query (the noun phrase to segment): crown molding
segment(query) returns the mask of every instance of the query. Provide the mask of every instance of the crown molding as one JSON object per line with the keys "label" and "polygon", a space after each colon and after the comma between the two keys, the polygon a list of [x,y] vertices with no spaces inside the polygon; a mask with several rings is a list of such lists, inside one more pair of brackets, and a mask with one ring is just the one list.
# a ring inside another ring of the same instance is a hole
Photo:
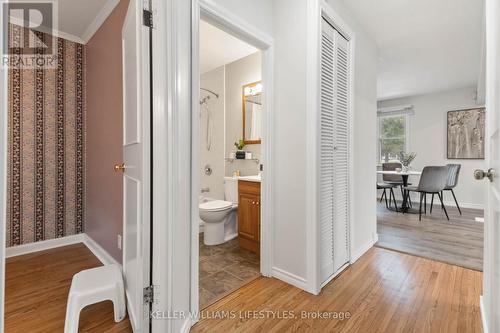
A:
{"label": "crown molding", "polygon": [[[31,28],[31,30],[33,30],[49,34],[55,37],[57,37],[65,39],[74,42],[82,44],[85,44],[84,40],[81,38],[77,36],[67,33],[58,30],[53,28],[49,28],[44,26],[38,26],[35,28]],[[14,17],[10,17],[9,21],[13,24],[23,27],[26,27],[24,20]],[[30,24],[28,26],[34,25],[36,24],[31,24],[31,22],[27,22]]]}

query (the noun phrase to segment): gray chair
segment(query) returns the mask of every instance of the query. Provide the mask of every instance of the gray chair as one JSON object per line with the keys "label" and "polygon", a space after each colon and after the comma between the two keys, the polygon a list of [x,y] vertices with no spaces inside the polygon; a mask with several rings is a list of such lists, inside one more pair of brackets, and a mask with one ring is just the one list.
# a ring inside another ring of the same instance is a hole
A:
{"label": "gray chair", "polygon": [[[377,183],[377,190],[383,190],[380,200],[381,203],[385,196],[385,201],[386,207],[388,210],[391,205],[392,207],[392,202],[394,203],[396,212],[398,212],[398,210],[393,188],[397,187],[397,185],[390,184],[384,183]],[[388,201],[387,194],[387,190],[391,191],[390,192],[389,199]]]}
{"label": "gray chair", "polygon": [[407,200],[408,194],[410,192],[420,192],[420,198],[419,219],[421,222],[422,208],[422,203],[427,194],[437,194],[441,202],[442,207],[449,221],[449,217],[447,211],[444,205],[441,193],[445,189],[447,185],[448,175],[448,166],[428,166],[423,169],[418,186],[409,186],[403,188],[404,192],[404,199],[402,200]]}
{"label": "gray chair", "polygon": [[[461,209],[459,205],[453,190],[457,185],[461,166],[460,164],[447,164],[448,170],[447,183],[445,189],[441,193],[441,195],[444,199],[444,191],[450,191],[452,194],[460,215],[462,215]],[[433,197],[431,203],[431,208],[430,212],[432,213],[433,199]]]}
{"label": "gray chair", "polygon": [[[403,181],[401,176],[399,175],[391,175],[383,174],[382,178],[384,183],[399,186],[400,188],[402,197],[404,196],[403,191]],[[397,168],[401,169],[402,168],[402,164],[398,162],[389,162],[385,163],[382,163],[382,170],[385,171],[396,171]],[[409,197],[409,202],[410,206],[412,205],[411,200]],[[408,183],[409,186],[412,183]]]}

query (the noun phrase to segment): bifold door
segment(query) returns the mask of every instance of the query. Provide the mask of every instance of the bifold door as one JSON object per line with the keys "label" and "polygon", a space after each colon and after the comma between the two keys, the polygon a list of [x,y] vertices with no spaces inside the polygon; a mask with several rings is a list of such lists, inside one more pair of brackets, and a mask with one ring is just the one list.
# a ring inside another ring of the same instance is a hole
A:
{"label": "bifold door", "polygon": [[349,150],[350,77],[349,42],[324,19],[322,25],[321,48],[320,141],[319,157],[320,161],[319,194],[319,210],[321,238],[321,274],[322,282],[326,282],[349,262]]}

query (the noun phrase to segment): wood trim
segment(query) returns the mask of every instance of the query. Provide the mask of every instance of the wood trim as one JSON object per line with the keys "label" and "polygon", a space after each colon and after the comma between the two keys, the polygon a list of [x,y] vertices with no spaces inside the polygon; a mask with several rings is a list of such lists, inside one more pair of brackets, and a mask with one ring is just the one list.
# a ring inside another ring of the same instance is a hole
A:
{"label": "wood trim", "polygon": [[[242,137],[246,145],[253,144],[261,144],[261,139],[257,140],[246,140],[245,137],[246,120],[245,107],[246,106],[245,101],[245,88],[249,87],[253,87],[260,83],[261,85],[262,81],[256,81],[242,86],[242,107],[243,129],[243,133]],[[262,93],[259,94],[262,95]]]}

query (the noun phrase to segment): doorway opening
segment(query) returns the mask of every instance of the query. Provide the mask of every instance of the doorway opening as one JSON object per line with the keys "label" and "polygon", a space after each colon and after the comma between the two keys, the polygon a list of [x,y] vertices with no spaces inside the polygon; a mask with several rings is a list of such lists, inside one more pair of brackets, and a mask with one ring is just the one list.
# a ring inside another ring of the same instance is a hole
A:
{"label": "doorway opening", "polygon": [[263,108],[262,103],[263,86],[262,81],[262,55],[260,50],[201,19],[199,26],[199,101],[198,114],[194,113],[192,117],[197,117],[198,125],[193,121],[193,132],[198,132],[198,140],[193,141],[194,153],[199,155],[193,159],[193,170],[199,170],[199,199],[198,204],[200,218],[194,217],[194,228],[199,227],[199,308],[204,308],[252,280],[260,276],[260,190],[262,181],[260,167],[261,156]]}
{"label": "doorway opening", "polygon": [[271,116],[272,39],[235,17],[230,17],[205,3],[200,3],[199,16],[193,20],[193,39],[192,136],[191,176],[192,182],[192,194],[191,301],[191,311],[196,313],[257,278],[270,275],[270,246],[271,239],[269,222],[271,213],[269,192],[271,184],[271,134],[268,130]]}
{"label": "doorway opening", "polygon": [[[396,43],[389,49],[382,46],[378,78],[377,127],[378,141],[377,172],[378,208],[378,246],[480,271],[483,271],[484,210],[487,200],[483,184],[474,179],[474,169],[487,170],[486,151],[487,146],[485,97],[486,75],[485,13],[483,3],[473,3],[467,7],[459,6],[451,12],[455,18],[437,28],[428,27],[424,30],[416,23],[406,25],[399,33],[403,33],[408,37]],[[422,61],[416,61],[414,52],[407,52],[405,44],[411,43],[413,50],[424,50],[440,36],[458,33],[467,35],[467,46],[459,42],[438,45],[432,56]],[[438,21],[447,9],[441,7],[429,21]],[[391,34],[378,34],[375,39],[383,46],[382,39],[389,38]],[[422,6],[420,16],[427,17],[428,13]],[[456,47],[464,48],[464,52],[454,52]]]}

